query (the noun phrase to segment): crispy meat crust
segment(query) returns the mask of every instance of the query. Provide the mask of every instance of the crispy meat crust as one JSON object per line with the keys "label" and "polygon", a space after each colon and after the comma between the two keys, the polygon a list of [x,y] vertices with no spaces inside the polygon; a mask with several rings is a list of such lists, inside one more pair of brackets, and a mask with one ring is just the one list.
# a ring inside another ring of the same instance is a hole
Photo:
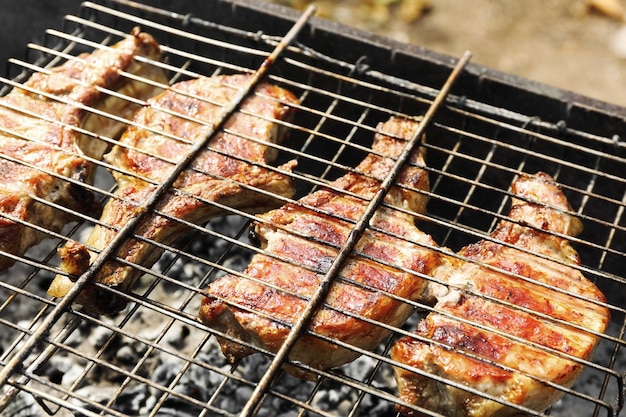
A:
{"label": "crispy meat crust", "polygon": [[[21,222],[29,223],[59,233],[65,225],[75,219],[72,215],[35,200],[40,199],[63,206],[70,210],[92,215],[99,213],[100,208],[91,192],[81,186],[66,181],[64,177],[83,182],[91,182],[96,167],[86,159],[84,155],[99,159],[106,148],[106,144],[89,136],[82,136],[71,128],[80,126],[103,136],[113,137],[121,131],[123,123],[95,116],[72,103],[99,108],[124,118],[135,106],[127,101],[106,97],[97,87],[122,91],[133,90],[137,99],[146,98],[155,93],[156,87],[129,80],[121,75],[120,71],[131,72],[165,80],[163,75],[136,62],[133,57],[140,55],[155,59],[160,57],[160,48],[152,37],[135,29],[131,35],[110,48],[105,48],[80,56],[46,72],[35,73],[24,84],[25,88],[16,88],[0,99],[0,153],[0,171],[2,175],[0,186],[0,212],[8,217],[0,217],[0,250],[19,256],[46,237],[47,233],[38,231]],[[0,271],[8,268],[15,263],[10,257],[0,257]]]}
{"label": "crispy meat crust", "polygon": [[[509,416],[518,414],[519,410],[451,386],[454,382],[470,387],[505,401],[539,411],[545,410],[561,396],[562,392],[541,382],[548,381],[566,387],[571,386],[584,366],[559,354],[585,359],[590,357],[599,338],[594,332],[604,332],[610,319],[608,309],[601,305],[605,300],[603,294],[574,267],[580,264],[577,254],[566,239],[554,234],[576,235],[582,228],[580,221],[566,212],[572,211],[562,192],[547,174],[540,173],[535,176],[523,176],[513,183],[512,191],[515,195],[509,220],[502,220],[490,238],[463,248],[459,253],[461,259],[438,270],[435,275],[450,285],[448,292],[440,294],[436,309],[419,324],[415,337],[404,337],[394,345],[390,356],[396,361],[444,378],[447,382],[443,383],[400,367],[394,368],[400,400],[454,417]],[[406,407],[398,407],[399,411],[410,416],[421,414]]]}
{"label": "crispy meat crust", "polygon": [[[351,231],[354,221],[361,217],[368,203],[393,165],[393,157],[399,155],[406,143],[402,138],[410,138],[417,127],[416,122],[393,118],[380,126],[374,142],[374,153],[368,155],[356,169],[334,181],[331,187],[358,195],[358,197],[328,188],[310,194],[298,201],[262,215],[263,222],[255,223],[253,231],[256,239],[260,240],[265,253],[256,254],[244,272],[245,278],[227,275],[211,284],[200,311],[200,317],[204,323],[232,336],[236,339],[220,338],[222,350],[232,361],[255,352],[236,341],[241,340],[271,351],[278,350],[312,294]],[[412,306],[385,293],[412,300],[426,298],[427,281],[417,274],[428,275],[442,260],[431,248],[436,244],[415,226],[413,216],[390,207],[383,207],[378,210],[372,222],[372,226],[382,231],[368,230],[358,243],[355,252],[331,287],[326,303],[333,308],[324,308],[316,313],[309,327],[311,332],[366,349],[373,349],[390,333],[380,326],[366,322],[358,317],[396,326],[400,326],[413,311]],[[404,169],[394,187],[386,198],[386,203],[422,213],[425,209],[426,197],[421,191],[428,191],[428,180],[421,154],[417,150],[412,156],[412,165]],[[337,367],[360,356],[355,351],[307,334],[302,336],[290,354],[290,358],[320,369]],[[286,368],[295,375],[306,378],[315,377],[292,367]],[[415,272],[405,272],[399,268],[405,268]]]}
{"label": "crispy meat crust", "polygon": [[[173,243],[190,229],[180,221],[202,224],[217,216],[229,214],[218,206],[209,203],[215,202],[252,213],[266,211],[278,205],[276,198],[257,191],[261,190],[276,195],[290,197],[296,192],[289,176],[262,166],[276,157],[276,150],[267,144],[284,141],[288,133],[285,126],[275,121],[291,119],[297,99],[293,94],[274,85],[262,84],[256,90],[254,95],[244,101],[241,109],[226,122],[225,130],[231,133],[218,132],[210,141],[207,148],[192,162],[192,168],[184,171],[174,184],[176,190],[167,193],[157,206],[156,210],[174,218],[149,214],[140,223],[134,233],[147,239],[167,244]],[[156,187],[145,179],[160,183],[188,153],[193,143],[205,138],[214,123],[221,115],[223,107],[230,103],[250,79],[245,74],[197,79],[178,83],[165,92],[149,101],[149,105],[137,113],[134,119],[135,125],[126,130],[117,145],[105,156],[106,160],[121,171],[113,171],[118,187],[114,197],[107,202],[100,220],[108,227],[96,226],[84,246],[61,253],[63,266],[70,269],[89,248],[102,250],[115,238],[118,229],[135,215]],[[94,281],[125,291],[130,289],[141,274],[140,270],[119,261],[110,260],[96,275]],[[86,311],[98,314],[116,313],[126,305],[126,300],[89,285],[76,300]],[[164,251],[142,239],[128,239],[117,252],[117,256],[127,262],[150,268]],[[72,284],[66,278],[58,276],[56,280],[58,295],[64,295]],[[280,168],[289,171],[294,163],[290,162]],[[95,257],[97,252],[91,252],[90,257]],[[85,272],[73,269],[75,273]]]}

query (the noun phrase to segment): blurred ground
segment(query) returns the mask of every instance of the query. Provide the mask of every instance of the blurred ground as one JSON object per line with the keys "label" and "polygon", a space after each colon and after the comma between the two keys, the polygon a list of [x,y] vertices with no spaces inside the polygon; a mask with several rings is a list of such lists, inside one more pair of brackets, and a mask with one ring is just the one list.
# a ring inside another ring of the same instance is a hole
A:
{"label": "blurred ground", "polygon": [[[318,15],[339,21],[345,24],[388,36],[397,40],[422,46],[435,51],[458,57],[467,49],[473,52],[472,62],[626,107],[626,26],[623,19],[626,0],[316,0]],[[10,56],[21,57],[26,43],[31,41],[48,27],[57,27],[64,13],[77,11],[81,0],[56,0],[52,2],[40,0],[0,0],[3,10],[0,14],[0,62],[4,63]],[[269,0],[301,9],[314,0]]]}
{"label": "blurred ground", "polygon": [[[365,0],[317,0],[318,15],[402,41],[422,46],[437,52],[459,57],[467,49],[473,53],[472,62],[626,107],[626,26],[623,19],[626,0]],[[305,0],[271,0],[278,3],[301,9],[313,1]]]}

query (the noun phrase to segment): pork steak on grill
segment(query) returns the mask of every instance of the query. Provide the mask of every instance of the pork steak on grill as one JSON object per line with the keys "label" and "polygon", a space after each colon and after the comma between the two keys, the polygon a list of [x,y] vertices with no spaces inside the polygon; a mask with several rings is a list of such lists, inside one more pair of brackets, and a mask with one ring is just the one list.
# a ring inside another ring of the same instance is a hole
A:
{"label": "pork steak on grill", "polygon": [[[509,219],[501,221],[489,238],[461,249],[459,260],[445,265],[436,272],[436,276],[449,284],[449,292],[441,294],[433,312],[420,322],[415,337],[404,337],[394,345],[391,356],[394,360],[442,379],[438,380],[398,366],[395,370],[400,400],[453,417],[512,416],[521,411],[462,389],[466,387],[507,402],[539,411],[545,410],[564,393],[544,382],[570,387],[584,366],[574,358],[588,359],[610,319],[603,294],[574,267],[580,264],[578,255],[564,236],[575,236],[583,229],[580,221],[569,213],[571,209],[562,191],[548,174],[540,173],[534,176],[521,176],[512,185],[513,201]],[[405,407],[398,407],[406,416],[421,415]]]}
{"label": "pork steak on grill", "polygon": [[[302,199],[260,216],[262,220],[254,224],[252,236],[259,240],[264,251],[254,255],[242,276],[226,275],[211,283],[200,310],[200,318],[205,324],[230,336],[219,338],[223,353],[233,361],[255,352],[255,346],[275,352],[281,347],[293,324],[306,306],[308,298],[315,292],[339,250],[345,243],[356,221],[360,218],[400,153],[417,128],[417,122],[406,119],[393,118],[378,126],[372,151],[355,169]],[[374,349],[390,332],[377,323],[400,326],[415,308],[402,300],[428,299],[428,276],[441,262],[440,256],[431,249],[435,244],[431,238],[416,227],[413,213],[424,213],[429,185],[421,153],[417,149],[385,199],[385,205],[378,209],[367,230],[329,291],[325,306],[316,312],[309,326],[310,333],[302,335],[289,354],[290,359],[321,369],[328,369],[350,362],[360,355],[358,351],[321,339],[318,335],[364,349]],[[303,378],[314,378],[312,374],[287,365],[288,372]]]}
{"label": "pork steak on grill", "polygon": [[[291,118],[298,100],[291,92],[263,82],[242,104],[240,109],[226,121],[224,128],[211,138],[206,148],[175,181],[174,186],[155,207],[158,214],[150,213],[139,222],[134,233],[142,238],[129,238],[115,254],[122,260],[108,260],[95,276],[94,281],[125,291],[131,288],[142,273],[134,264],[149,268],[158,260],[164,249],[149,243],[171,244],[191,229],[184,223],[203,224],[217,216],[230,213],[215,203],[252,213],[263,212],[280,205],[276,196],[292,197],[296,189],[288,175],[265,165],[276,158],[277,150],[268,144],[284,141],[288,132],[286,125],[280,122]],[[61,268],[73,275],[82,275],[98,252],[112,241],[121,227],[140,210],[146,200],[172,171],[177,163],[185,158],[194,143],[205,138],[222,115],[225,107],[232,103],[251,78],[247,74],[198,78],[180,82],[153,99],[134,117],[134,124],[124,132],[119,142],[104,158],[117,169],[112,171],[118,186],[114,196],[105,205],[100,221],[84,244],[70,242],[59,250],[62,261]],[[88,312],[102,314],[117,312],[127,304],[125,299],[90,284],[75,300]],[[53,296],[64,296],[73,283],[68,276],[58,275],[48,291]],[[289,162],[279,168],[288,172],[295,163]]]}
{"label": "pork steak on grill", "polygon": [[[16,87],[0,99],[0,171],[3,177],[0,186],[0,250],[19,257],[50,234],[32,227],[33,226],[57,233],[76,217],[69,212],[55,208],[53,204],[60,205],[72,211],[89,214],[99,213],[101,209],[93,194],[81,185],[70,182],[68,178],[81,182],[92,182],[96,166],[88,158],[100,159],[108,145],[94,136],[80,133],[75,129],[80,127],[101,137],[115,137],[123,130],[124,122],[84,109],[90,106],[116,117],[130,118],[138,106],[132,102],[104,93],[99,88],[113,90],[120,94],[130,94],[141,101],[157,93],[158,83],[167,81],[162,72],[153,66],[135,60],[136,55],[158,60],[160,56],[160,48],[153,38],[136,28],[128,37],[111,47],[103,47],[90,54],[81,55],[57,67],[34,74],[20,87]],[[16,262],[8,256],[0,256],[0,271],[6,270]],[[155,84],[136,81],[122,75],[122,71],[152,80]]]}

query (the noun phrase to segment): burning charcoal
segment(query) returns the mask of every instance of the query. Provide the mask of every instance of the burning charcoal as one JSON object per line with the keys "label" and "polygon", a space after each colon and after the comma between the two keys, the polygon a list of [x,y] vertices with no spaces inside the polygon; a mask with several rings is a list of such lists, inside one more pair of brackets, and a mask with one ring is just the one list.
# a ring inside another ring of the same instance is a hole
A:
{"label": "burning charcoal", "polygon": [[160,417],[182,417],[191,416],[191,414],[187,414],[185,411],[175,407],[174,408],[162,407],[161,407],[157,413],[156,412],[155,416]]}
{"label": "burning charcoal", "polygon": [[65,345],[72,347],[78,347],[84,340],[84,336],[78,331],[73,331],[69,336],[64,342]]}
{"label": "burning charcoal", "polygon": [[360,409],[363,410],[363,415],[380,416],[396,416],[393,404],[389,402],[384,401],[379,398],[368,394],[364,396],[362,400],[360,405]]}
{"label": "burning charcoal", "polygon": [[182,399],[171,396],[165,402],[162,407],[161,406],[154,416],[161,417],[196,417],[202,412],[202,408],[198,406],[190,404],[190,403]]}
{"label": "burning charcoal", "polygon": [[145,328],[137,334],[140,338],[152,341],[154,341],[158,338],[162,331],[162,330],[163,329],[158,326],[150,326]]}
{"label": "burning charcoal", "polygon": [[173,347],[178,349],[182,349],[186,344],[186,340],[190,333],[189,327],[185,325],[178,325],[169,330],[164,337],[164,341],[169,344]]}
{"label": "burning charcoal", "polygon": [[314,383],[310,381],[305,381],[290,374],[285,373],[281,376],[280,385],[281,389],[285,392],[289,393],[290,396],[293,396],[300,391],[303,392],[305,397],[301,399],[305,399]]}
{"label": "burning charcoal", "polygon": [[181,365],[168,362],[164,362],[159,365],[154,371],[152,375],[152,379],[156,384],[164,386],[168,386],[174,379],[176,375],[179,371]]}
{"label": "burning charcoal", "polygon": [[[205,369],[196,365],[192,365],[180,378],[174,388],[174,391],[186,396],[198,399],[199,401],[206,402],[212,393],[212,388],[214,385],[211,378],[213,374]],[[170,385],[178,375],[182,368],[182,364],[177,362],[163,362],[157,367],[153,373],[152,378],[155,383],[166,387]],[[170,396],[166,401],[166,405],[174,409],[179,409],[182,407],[194,415],[198,413],[194,406],[188,404],[174,396]],[[163,393],[155,390],[154,395],[158,397]],[[182,402],[176,406],[177,402]]]}
{"label": "burning charcoal", "polygon": [[150,414],[154,409],[156,405],[157,401],[157,398],[153,395],[148,395],[145,402],[144,406],[139,410],[138,415],[142,416]]}
{"label": "burning charcoal", "polygon": [[225,216],[219,219],[217,219],[209,223],[207,227],[211,230],[224,235],[234,236],[248,221],[245,217],[233,215],[229,216]]}
{"label": "burning charcoal", "polygon": [[253,380],[260,380],[264,374],[268,364],[268,358],[261,355],[252,355],[245,358],[241,361],[241,365],[238,367],[236,372],[241,373],[248,379]]}
{"label": "burning charcoal", "polygon": [[57,355],[52,357],[42,368],[39,372],[41,375],[46,376],[50,380],[56,383],[60,383],[63,379],[66,373],[70,372],[73,367],[76,367],[76,364],[73,359],[66,356]]}
{"label": "burning charcoal", "polygon": [[[116,387],[96,386],[90,385],[82,388],[76,391],[77,395],[88,399],[96,403],[106,405],[115,394],[117,389]],[[100,409],[88,403],[86,403],[77,398],[73,398],[72,401],[75,405],[88,411],[99,412]],[[74,417],[84,417],[83,413],[76,411]]]}
{"label": "burning charcoal", "polygon": [[244,404],[252,394],[253,388],[248,386],[239,386],[235,391],[235,400],[240,404]]}
{"label": "burning charcoal", "polygon": [[208,376],[208,380],[211,387],[217,386],[224,380],[225,376],[219,374],[214,372],[210,372]]}
{"label": "burning charcoal", "polygon": [[207,347],[207,352],[203,352],[198,355],[197,360],[203,363],[217,367],[229,366],[228,360],[222,355],[216,354],[218,351],[213,338],[209,343]]}
{"label": "burning charcoal", "polygon": [[365,355],[356,359],[353,363],[354,366],[345,367],[344,371],[346,375],[359,381],[363,381],[370,375],[376,364],[376,361],[370,357]]}
{"label": "burning charcoal", "polygon": [[61,384],[64,386],[69,386],[73,384],[78,378],[83,371],[83,368],[75,365],[66,372],[65,373],[62,378]]}
{"label": "burning charcoal", "polygon": [[215,243],[216,239],[207,235],[202,235],[197,238],[194,238],[189,249],[190,253],[201,254],[205,254],[208,252],[208,248],[211,248]]}
{"label": "burning charcoal", "polygon": [[238,254],[229,258],[223,263],[226,268],[228,268],[232,269],[236,271],[243,271],[247,265],[249,261],[248,258]]}
{"label": "burning charcoal", "polygon": [[183,266],[182,271],[183,269],[183,273],[182,277],[184,281],[190,281],[193,277],[198,275],[199,274],[199,270],[196,265],[186,262]]}
{"label": "burning charcoal", "polygon": [[316,395],[313,400],[312,405],[317,408],[324,409],[324,410],[328,408],[328,402],[329,394],[328,390],[320,390]]}
{"label": "burning charcoal", "polygon": [[338,415],[348,415],[350,412],[352,408],[353,402],[347,399],[345,399],[339,403],[336,408]]}
{"label": "burning charcoal", "polygon": [[113,331],[105,327],[98,326],[93,329],[90,336],[88,338],[88,342],[92,345],[90,346],[99,347],[103,345],[113,333]]}
{"label": "burning charcoal", "polygon": [[[280,415],[280,417],[296,417],[299,415],[298,411],[292,409],[284,412],[280,412],[280,414],[278,414],[269,410],[268,411],[267,417],[273,416]],[[259,417],[261,417],[261,414],[259,414]]]}
{"label": "burning charcoal", "polygon": [[364,413],[365,415],[380,416],[396,416],[397,414],[392,403],[384,401],[377,400],[374,407],[370,408],[368,412]]}
{"label": "burning charcoal", "polygon": [[240,409],[242,408],[242,404],[238,404],[236,400],[233,398],[229,396],[224,396],[218,406],[219,408],[229,413],[237,413],[242,410]]}
{"label": "burning charcoal", "polygon": [[136,362],[138,358],[138,354],[130,345],[125,345],[118,349],[116,355],[116,359],[120,362],[124,364],[130,364]]}
{"label": "burning charcoal", "polygon": [[0,415],[0,416],[13,417],[39,417],[41,414],[39,409],[37,406],[35,401],[32,396],[23,392],[19,392],[17,396],[9,403],[7,407]]}
{"label": "burning charcoal", "polygon": [[[185,377],[199,386],[204,387],[206,391],[210,391],[212,387],[217,386],[221,381],[223,377],[221,376],[215,380],[214,376],[217,374],[208,370],[204,367],[192,364],[187,372]],[[204,355],[199,355],[197,359],[202,362],[206,362]]]}
{"label": "burning charcoal", "polygon": [[132,415],[142,415],[141,411],[142,407],[145,407],[150,394],[146,385],[137,385],[128,389],[120,394],[115,404],[115,409],[125,414]]}
{"label": "burning charcoal", "polygon": [[210,395],[213,391],[213,386],[210,385],[209,379],[206,371],[202,372],[192,371],[184,375],[180,383],[176,386],[175,391],[204,402],[208,401]]}
{"label": "burning charcoal", "polygon": [[[271,401],[265,404],[256,414],[256,417],[274,417],[278,416],[283,417],[284,413],[278,408],[280,407],[275,406],[275,401]],[[244,405],[248,398],[246,398],[239,404]],[[274,397],[272,400],[276,400]]]}

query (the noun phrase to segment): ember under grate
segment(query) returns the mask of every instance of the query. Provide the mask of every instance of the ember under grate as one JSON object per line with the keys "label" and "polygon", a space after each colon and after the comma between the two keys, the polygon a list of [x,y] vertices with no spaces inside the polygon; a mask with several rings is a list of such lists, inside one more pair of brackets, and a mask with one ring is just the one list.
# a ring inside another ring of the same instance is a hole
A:
{"label": "ember under grate", "polygon": [[[626,248],[626,181],[622,178],[626,163],[626,110],[471,65],[463,73],[426,132],[427,163],[432,189],[427,213],[418,224],[439,243],[455,250],[484,236],[509,209],[508,185],[521,172],[545,171],[557,179],[586,228],[573,242],[583,261],[583,273],[605,292],[613,321],[580,379],[548,413],[553,416],[588,415],[619,415],[623,400],[626,281],[623,270]],[[14,369],[3,392],[2,415],[92,415],[191,416],[234,415],[240,412],[271,365],[273,355],[264,351],[233,365],[226,362],[211,331],[196,319],[206,284],[226,273],[243,270],[257,249],[247,240],[248,224],[254,217],[235,212],[229,216],[209,222],[169,249],[129,296],[132,301],[124,312],[110,317],[93,317],[68,308],[40,340],[19,369]],[[292,140],[279,147],[280,163],[297,157],[298,166],[294,173],[300,197],[357,164],[368,150],[376,124],[392,115],[421,116],[429,109],[457,60],[314,18],[269,69],[268,79],[294,92],[302,102],[292,126]],[[12,59],[6,77],[1,80],[4,93],[36,71],[99,45],[111,45],[137,25],[157,38],[166,51],[170,83],[200,75],[255,71],[300,16],[292,10],[250,1],[177,2],[175,11],[167,2],[151,2],[151,6],[119,0],[83,3],[75,15],[67,15],[61,31],[49,30],[43,44],[29,46],[29,63]],[[320,416],[395,415],[396,393],[388,351],[401,329],[388,342],[350,364],[330,372],[319,372],[318,382],[306,382],[280,372],[273,379],[254,416]],[[5,368],[58,303],[45,293],[58,265],[56,250],[66,240],[52,235],[0,278],[0,365]],[[64,230],[65,237],[83,241],[95,219],[88,219]],[[95,184],[104,200],[113,182],[103,168]],[[411,331],[420,317],[417,313],[402,329]]]}

